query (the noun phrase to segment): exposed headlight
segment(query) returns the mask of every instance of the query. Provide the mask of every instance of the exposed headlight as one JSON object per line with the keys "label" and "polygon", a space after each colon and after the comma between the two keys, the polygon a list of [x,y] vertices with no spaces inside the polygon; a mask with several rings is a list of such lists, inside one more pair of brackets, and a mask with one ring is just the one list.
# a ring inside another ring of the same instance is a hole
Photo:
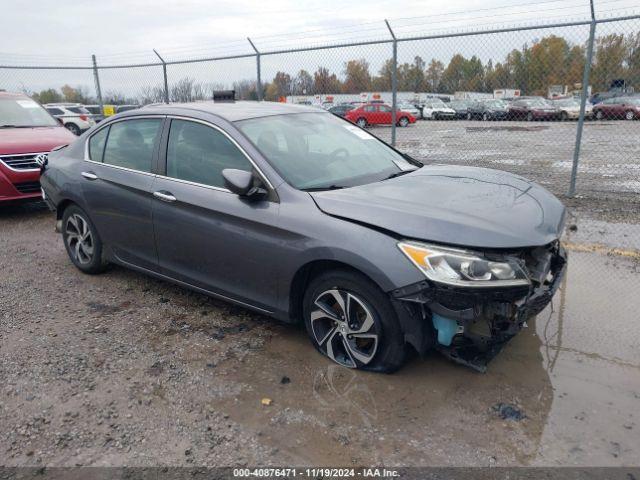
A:
{"label": "exposed headlight", "polygon": [[479,254],[462,250],[446,248],[414,242],[399,242],[398,246],[411,262],[423,272],[427,278],[433,281],[450,285],[468,287],[496,287],[525,286],[530,284],[528,277],[515,259],[504,258],[499,261],[495,261],[484,258]]}

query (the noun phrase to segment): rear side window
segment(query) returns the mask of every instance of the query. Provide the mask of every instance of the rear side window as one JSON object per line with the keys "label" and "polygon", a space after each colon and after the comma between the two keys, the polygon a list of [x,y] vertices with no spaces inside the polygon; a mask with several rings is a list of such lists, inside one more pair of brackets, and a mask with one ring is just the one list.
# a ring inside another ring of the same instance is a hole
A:
{"label": "rear side window", "polygon": [[47,108],[47,111],[52,115],[63,115],[64,113],[64,111],[58,108]]}
{"label": "rear side window", "polygon": [[71,112],[78,114],[90,114],[90,112],[86,109],[83,107],[67,107],[67,111],[68,110]]}
{"label": "rear side window", "polygon": [[104,148],[110,127],[102,129],[92,136],[89,141],[89,158],[94,161],[101,162],[103,161]]}
{"label": "rear side window", "polygon": [[[172,120],[169,136],[167,155],[167,177],[179,179],[216,187],[224,188],[224,180],[222,174],[223,169],[237,169],[251,171],[253,166],[243,153],[223,134],[217,130],[199,123],[182,120]],[[277,139],[273,139],[276,144]]]}
{"label": "rear side window", "polygon": [[104,150],[103,163],[144,172],[151,172],[154,147],[160,134],[162,119],[134,119],[117,122],[111,125]]}

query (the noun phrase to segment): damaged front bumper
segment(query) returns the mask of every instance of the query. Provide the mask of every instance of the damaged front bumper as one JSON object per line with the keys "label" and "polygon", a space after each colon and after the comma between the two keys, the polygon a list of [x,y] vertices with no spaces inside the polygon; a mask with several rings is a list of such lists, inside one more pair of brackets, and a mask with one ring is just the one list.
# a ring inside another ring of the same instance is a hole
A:
{"label": "damaged front bumper", "polygon": [[528,252],[529,257],[535,259],[528,262],[527,266],[532,282],[530,286],[477,289],[448,286],[431,282],[427,280],[393,291],[392,296],[408,341],[422,354],[434,347],[452,360],[482,372],[486,371],[488,362],[526,325],[526,321],[541,312],[551,301],[563,278],[567,263],[567,254],[557,241],[555,244]]}

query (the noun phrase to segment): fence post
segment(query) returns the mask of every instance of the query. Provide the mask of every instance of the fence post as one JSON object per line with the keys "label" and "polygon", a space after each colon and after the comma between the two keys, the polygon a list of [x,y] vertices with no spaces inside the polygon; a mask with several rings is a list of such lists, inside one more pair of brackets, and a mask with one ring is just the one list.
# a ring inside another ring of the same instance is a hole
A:
{"label": "fence post", "polygon": [[164,86],[164,102],[169,105],[168,77],[167,74],[167,68],[166,63],[162,57],[160,55],[154,48],[153,51],[160,60],[162,63],[163,70]]}
{"label": "fence post", "polygon": [[99,77],[97,63],[95,54],[92,56],[93,70],[95,86],[98,103],[100,107],[100,114],[104,116],[104,108]]}
{"label": "fence post", "polygon": [[573,197],[576,192],[576,184],[583,130],[587,95],[590,79],[591,66],[595,39],[596,21],[593,0],[590,0],[591,16],[590,30],[586,57],[586,61],[583,73],[582,87],[580,103],[580,110],[578,122],[571,175],[569,190],[567,194],[568,197]]}
{"label": "fence post", "polygon": [[252,47],[256,54],[257,79],[257,97],[258,101],[263,100],[263,96],[261,80],[261,55],[257,48],[256,48],[254,44],[248,36],[247,39]]}
{"label": "fence post", "polygon": [[392,45],[392,76],[391,80],[392,84],[391,86],[392,90],[392,116],[391,139],[391,145],[396,146],[396,133],[397,123],[396,119],[397,113],[397,39],[388,21],[385,19],[386,26],[388,28],[393,40]]}

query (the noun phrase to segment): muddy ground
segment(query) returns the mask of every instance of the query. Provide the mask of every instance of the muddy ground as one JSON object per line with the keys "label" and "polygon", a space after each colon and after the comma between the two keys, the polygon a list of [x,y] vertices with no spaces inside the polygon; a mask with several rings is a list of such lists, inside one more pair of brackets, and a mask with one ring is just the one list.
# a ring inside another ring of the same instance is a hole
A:
{"label": "muddy ground", "polygon": [[[69,263],[60,237],[53,230],[53,214],[39,207],[0,210],[0,457],[4,465],[324,465],[598,465],[602,466],[637,465],[640,457],[640,336],[637,322],[640,309],[640,263],[633,253],[640,248],[639,225],[628,223],[630,235],[621,235],[617,223],[578,215],[570,218],[577,229],[566,233],[572,250],[567,277],[552,306],[538,316],[492,363],[487,374],[479,374],[433,354],[424,359],[415,358],[394,376],[357,372],[332,365],[312,348],[302,330],[116,266],[101,276],[84,276]],[[264,397],[273,400],[267,407],[260,402]]]}

